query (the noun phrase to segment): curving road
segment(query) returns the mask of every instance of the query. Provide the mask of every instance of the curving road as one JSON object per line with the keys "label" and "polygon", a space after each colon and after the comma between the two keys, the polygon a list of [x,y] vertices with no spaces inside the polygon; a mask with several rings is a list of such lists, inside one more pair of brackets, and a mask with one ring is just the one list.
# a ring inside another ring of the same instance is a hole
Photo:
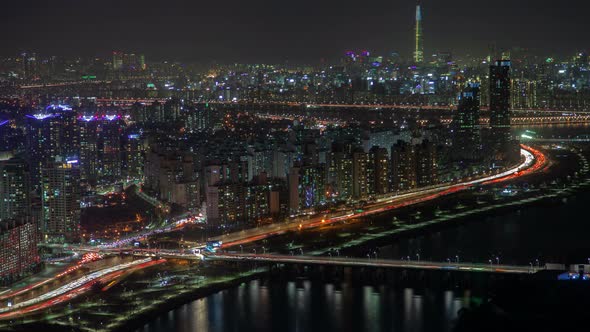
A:
{"label": "curving road", "polygon": [[[289,231],[293,231],[312,228],[346,220],[376,214],[410,205],[425,202],[446,195],[464,190],[478,184],[485,185],[506,181],[536,172],[544,168],[547,163],[546,157],[539,151],[526,145],[521,145],[522,163],[506,171],[496,174],[455,184],[449,184],[426,188],[403,194],[382,198],[376,202],[367,206],[360,212],[349,211],[345,212],[338,212],[322,215],[317,215],[307,219],[302,217],[285,223],[277,223],[260,227],[227,234],[211,238],[210,241],[222,241],[224,248],[249,243],[285,233]],[[200,248],[205,246],[200,244]]]}
{"label": "curving road", "polygon": [[72,299],[90,290],[95,283],[111,281],[123,274],[133,270],[140,269],[164,262],[166,260],[154,260],[147,258],[117,265],[97,271],[89,274],[67,283],[55,289],[30,299],[15,304],[10,307],[0,308],[0,319],[8,319],[18,317],[24,314],[30,313],[47,308]]}

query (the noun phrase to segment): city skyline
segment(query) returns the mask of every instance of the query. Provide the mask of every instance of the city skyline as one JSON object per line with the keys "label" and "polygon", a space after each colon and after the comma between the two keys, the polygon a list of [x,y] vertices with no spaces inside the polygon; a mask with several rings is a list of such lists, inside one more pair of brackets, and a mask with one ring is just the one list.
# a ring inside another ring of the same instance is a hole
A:
{"label": "city skyline", "polygon": [[0,331],[218,331],[475,331],[549,330],[577,328],[586,324],[590,268],[586,203],[590,197],[590,56],[583,33],[590,25],[583,15],[590,6],[522,0],[517,3],[480,3],[463,0],[379,0],[357,4],[347,0],[280,2],[264,0],[205,3],[185,0],[103,1],[89,3],[61,0],[46,4],[33,0],[26,3],[11,2],[0,15],[0,36],[5,42],[0,52]]}
{"label": "city skyline", "polygon": [[[349,49],[369,49],[381,55],[394,51],[411,58],[413,52],[414,24],[416,1],[381,1],[361,6],[347,2],[325,1],[318,4],[307,1],[290,4],[224,2],[223,6],[214,4],[198,4],[176,0],[166,2],[152,1],[128,1],[123,4],[110,1],[82,5],[73,2],[60,0],[47,5],[37,1],[28,4],[10,3],[2,15],[0,34],[5,42],[15,48],[2,48],[4,55],[14,54],[19,49],[32,50],[51,55],[94,55],[117,49],[136,50],[154,59],[174,59],[190,62],[228,61],[314,63],[334,59]],[[540,4],[529,0],[504,4],[500,7],[493,4],[472,4],[463,0],[447,2],[421,1],[423,21],[425,58],[437,51],[450,51],[459,55],[473,54],[480,56],[486,55],[490,45],[496,45],[496,49],[527,48],[537,53],[563,56],[589,48],[582,34],[572,32],[586,30],[590,24],[582,18],[582,7],[563,3]],[[27,14],[27,20],[20,20],[20,13]],[[545,19],[550,14],[551,22]]]}

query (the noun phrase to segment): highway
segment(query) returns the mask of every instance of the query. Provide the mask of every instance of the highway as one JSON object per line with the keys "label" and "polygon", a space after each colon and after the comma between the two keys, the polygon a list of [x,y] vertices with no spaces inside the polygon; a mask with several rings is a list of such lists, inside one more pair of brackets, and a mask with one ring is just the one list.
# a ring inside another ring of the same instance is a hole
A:
{"label": "highway", "polygon": [[[349,210],[298,218],[290,222],[273,224],[261,227],[223,235],[209,240],[223,241],[223,248],[249,243],[287,232],[316,227],[360,217],[376,214],[406,206],[423,202],[463,190],[478,184],[486,185],[509,180],[539,171],[546,167],[547,161],[544,155],[536,149],[522,145],[521,152],[523,160],[520,164],[506,171],[455,184],[447,184],[425,188],[412,192],[384,197],[358,211]],[[354,258],[266,255],[232,254],[209,254],[204,259],[213,260],[240,261],[252,261],[274,263],[292,263],[395,268],[503,273],[532,273],[537,271],[533,267],[489,265],[462,263],[441,263],[421,261],[406,261]],[[153,257],[146,258],[96,271],[72,281],[52,290],[8,307],[0,308],[0,319],[9,319],[57,305],[89,291],[96,282],[109,283],[129,272],[163,262],[163,258],[155,261]],[[158,256],[168,258],[203,259],[202,255],[189,254],[172,251],[158,251],[157,253],[147,252],[149,256]],[[38,285],[33,285],[20,290],[15,290],[7,294],[3,294],[3,298],[22,294]],[[198,248],[205,247],[200,244]]]}
{"label": "highway", "polygon": [[123,274],[135,270],[144,268],[164,262],[164,260],[152,260],[152,258],[147,258],[117,265],[94,272],[69,282],[57,288],[30,299],[14,304],[9,307],[0,307],[0,319],[7,319],[17,317],[21,315],[44,309],[69,300],[82,294],[90,290],[96,282],[107,282],[113,280]]}
{"label": "highway", "polygon": [[283,234],[289,231],[294,231],[322,226],[355,218],[376,214],[403,207],[428,201],[446,195],[458,192],[479,184],[483,185],[492,184],[512,179],[536,172],[545,167],[547,161],[544,155],[536,149],[522,145],[521,154],[524,158],[521,164],[501,173],[482,177],[456,184],[447,184],[425,188],[408,193],[381,198],[374,203],[364,207],[362,211],[349,210],[317,215],[308,218],[302,217],[283,223],[277,223],[214,237],[208,240],[222,242],[222,249],[257,241],[273,236]]}
{"label": "highway", "polygon": [[435,270],[450,271],[473,272],[501,273],[516,274],[529,274],[545,268],[543,267],[499,265],[487,264],[459,263],[447,262],[446,263],[425,261],[393,260],[343,257],[292,256],[269,254],[232,254],[225,253],[219,254],[208,255],[206,259],[216,261],[251,262],[314,265],[324,265],[354,267],[396,268],[407,269]]}

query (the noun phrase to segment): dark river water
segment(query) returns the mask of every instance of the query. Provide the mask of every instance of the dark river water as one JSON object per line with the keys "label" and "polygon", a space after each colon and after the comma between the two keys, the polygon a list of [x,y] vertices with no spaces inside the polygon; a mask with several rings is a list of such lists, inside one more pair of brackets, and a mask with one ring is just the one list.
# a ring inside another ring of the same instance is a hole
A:
{"label": "dark river water", "polygon": [[152,321],[139,331],[178,331],[182,332],[199,331],[371,331],[449,331],[459,309],[469,304],[469,292],[455,293],[451,291],[419,291],[411,289],[395,289],[384,286],[377,287],[369,286],[353,287],[347,284],[334,285],[307,281],[299,282],[281,282],[262,285],[260,281],[253,281],[235,288],[226,290],[182,306]]}
{"label": "dark river water", "polygon": [[[469,290],[443,290],[400,288],[351,285],[347,283],[333,284],[316,281],[284,282],[266,282],[256,280],[189,303],[156,318],[137,331],[153,332],[224,331],[406,331],[416,332],[429,331],[451,331],[459,309],[469,306],[473,298]],[[395,244],[380,248],[380,256],[394,258],[420,255],[438,261],[455,260],[457,256],[463,261],[485,262],[489,259],[499,259],[501,263],[526,265],[530,263],[558,261],[564,257],[582,252],[590,252],[590,245],[586,245],[590,228],[587,205],[590,201],[590,192],[580,193],[561,204],[525,206],[513,211],[474,216],[457,226],[407,239],[396,240]],[[532,129],[546,137],[588,133],[588,127],[553,127]],[[522,132],[525,128],[518,128],[516,132]]]}

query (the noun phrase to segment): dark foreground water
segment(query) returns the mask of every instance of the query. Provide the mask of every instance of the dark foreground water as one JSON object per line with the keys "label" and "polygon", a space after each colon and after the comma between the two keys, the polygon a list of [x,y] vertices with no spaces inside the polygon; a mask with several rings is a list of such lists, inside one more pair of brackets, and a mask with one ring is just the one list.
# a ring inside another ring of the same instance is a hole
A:
{"label": "dark foreground water", "polygon": [[[227,331],[255,332],[261,331],[450,331],[459,309],[469,306],[472,297],[468,290],[454,291],[364,286],[353,286],[349,284],[326,284],[308,281],[296,282],[271,282],[253,281],[235,288],[223,291],[188,304],[159,317],[138,331],[148,332]],[[590,197],[590,193],[584,193],[568,199],[567,203],[545,206],[522,207],[520,211],[492,216],[475,217],[456,227],[406,240],[395,240],[396,244],[381,248],[382,256],[402,257],[420,252],[422,256],[442,260],[459,254],[461,259],[480,261],[497,254],[502,262],[526,264],[537,257],[542,261],[590,250],[587,240],[590,233],[590,220],[586,211]]]}
{"label": "dark foreground water", "polygon": [[[144,332],[233,331],[247,332],[262,331],[396,331],[420,332],[425,331],[451,331],[459,309],[469,306],[474,299],[469,290],[454,291],[364,286],[355,286],[348,284],[327,284],[309,281],[293,282],[271,282],[253,281],[235,288],[226,290],[192,302],[158,317],[139,330]],[[588,238],[590,231],[590,219],[588,211],[590,193],[580,193],[561,204],[526,206],[514,211],[472,217],[458,226],[408,239],[396,240],[394,244],[380,248],[381,257],[397,258],[410,256],[415,260],[418,253],[422,257],[442,261],[447,259],[480,262],[499,259],[503,263],[523,264],[558,261],[573,254],[590,253]],[[548,133],[559,134],[559,128],[552,128]],[[577,128],[581,132],[587,132],[586,128]]]}
{"label": "dark foreground water", "polygon": [[514,211],[507,211],[470,217],[463,222],[459,226],[410,238],[397,240],[394,244],[381,248],[380,257],[398,259],[409,256],[415,260],[419,254],[424,259],[436,261],[456,260],[457,255],[461,261],[485,263],[492,259],[495,263],[497,259],[502,264],[523,265],[536,264],[536,260],[543,262],[562,262],[577,258],[583,264],[586,260],[584,253],[590,254],[590,243],[587,238],[590,233],[590,215],[589,210],[590,192],[583,192],[567,198],[566,202],[544,202],[543,205],[517,207]]}
{"label": "dark foreground water", "polygon": [[139,331],[151,332],[226,331],[393,331],[448,331],[460,308],[469,304],[469,293],[458,294],[451,291],[416,291],[412,289],[396,289],[383,286],[378,287],[368,286],[353,287],[347,284],[326,284],[308,281],[298,282],[272,282],[262,286],[262,281],[252,281],[236,288],[223,291],[185,305],[158,318]]}

